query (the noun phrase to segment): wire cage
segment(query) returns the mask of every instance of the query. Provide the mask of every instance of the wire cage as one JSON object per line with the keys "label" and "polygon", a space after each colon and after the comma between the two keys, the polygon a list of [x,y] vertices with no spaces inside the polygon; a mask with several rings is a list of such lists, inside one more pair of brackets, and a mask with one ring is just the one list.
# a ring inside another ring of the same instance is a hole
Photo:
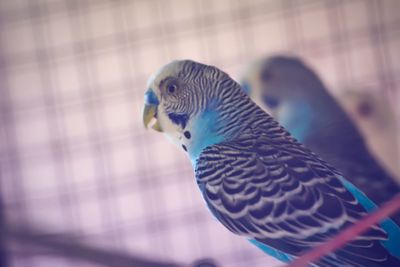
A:
{"label": "wire cage", "polygon": [[250,60],[273,53],[299,55],[315,69],[336,97],[349,88],[383,95],[400,117],[398,88],[400,81],[400,2],[396,0],[347,1],[299,0],[270,1],[212,0],[151,0],[147,1],[109,0],[15,0],[0,2],[0,185],[3,231],[6,237],[5,266],[125,266],[92,261],[77,253],[54,252],[54,246],[67,251],[79,245],[97,248],[104,253],[118,252],[116,258],[139,254],[152,260],[188,263],[204,258],[212,258],[221,266],[280,266],[279,262],[263,254],[243,239],[233,235],[214,220],[205,207],[197,188],[189,160],[179,149],[154,132],[146,132],[140,119],[147,77],[162,65],[174,59],[188,58],[220,67],[236,79]]}

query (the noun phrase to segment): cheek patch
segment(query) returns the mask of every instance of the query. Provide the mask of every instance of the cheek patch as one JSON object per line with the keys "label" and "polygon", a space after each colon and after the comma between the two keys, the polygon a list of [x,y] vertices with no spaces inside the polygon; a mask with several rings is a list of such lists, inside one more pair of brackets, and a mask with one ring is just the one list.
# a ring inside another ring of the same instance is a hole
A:
{"label": "cheek patch", "polygon": [[186,127],[188,119],[189,118],[187,114],[183,114],[169,113],[168,116],[169,118],[174,124],[179,125],[184,129]]}

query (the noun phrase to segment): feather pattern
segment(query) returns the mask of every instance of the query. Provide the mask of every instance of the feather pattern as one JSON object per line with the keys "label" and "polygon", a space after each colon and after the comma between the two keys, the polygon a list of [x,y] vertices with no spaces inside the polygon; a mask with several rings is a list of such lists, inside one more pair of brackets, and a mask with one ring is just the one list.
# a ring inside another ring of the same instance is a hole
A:
{"label": "feather pattern", "polygon": [[[241,132],[241,134],[230,140],[207,147],[200,155],[196,163],[195,173],[197,182],[210,209],[220,222],[232,232],[254,240],[253,243],[261,243],[282,253],[298,257],[314,246],[319,244],[334,236],[337,232],[366,215],[366,211],[343,185],[337,172],[314,154],[288,135],[289,134],[268,116],[257,116],[259,110],[255,107],[252,119]],[[399,262],[385,250],[381,242],[388,238],[384,230],[377,225],[366,233],[335,253],[321,260],[317,266],[399,266]]]}

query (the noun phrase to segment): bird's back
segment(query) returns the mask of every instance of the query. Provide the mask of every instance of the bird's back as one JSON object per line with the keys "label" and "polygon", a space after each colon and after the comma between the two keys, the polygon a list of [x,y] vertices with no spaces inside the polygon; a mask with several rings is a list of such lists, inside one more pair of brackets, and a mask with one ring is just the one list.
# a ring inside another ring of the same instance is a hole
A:
{"label": "bird's back", "polygon": [[[208,206],[219,221],[232,232],[250,238],[255,244],[266,252],[282,260],[300,256],[311,248],[335,236],[338,232],[366,214],[364,209],[340,181],[340,176],[332,167],[295,140],[267,115],[263,116],[258,112],[251,117],[254,122],[233,140],[228,140],[208,147],[201,153],[196,165],[196,178]],[[400,262],[385,250],[381,242],[387,236],[381,229],[375,227],[356,240],[319,262],[317,266],[358,266],[389,267],[400,266]]]}

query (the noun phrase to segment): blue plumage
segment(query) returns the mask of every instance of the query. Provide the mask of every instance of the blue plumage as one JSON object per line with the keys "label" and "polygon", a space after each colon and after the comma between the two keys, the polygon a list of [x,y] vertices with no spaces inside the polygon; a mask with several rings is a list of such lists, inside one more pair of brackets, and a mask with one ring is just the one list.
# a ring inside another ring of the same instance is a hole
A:
{"label": "blue plumage", "polygon": [[224,135],[215,133],[215,128],[218,127],[216,123],[218,120],[218,113],[212,110],[207,109],[201,113],[193,119],[192,132],[194,133],[194,137],[190,143],[189,156],[191,160],[193,165],[195,165],[197,159],[203,149],[209,146],[220,142],[224,140]]}
{"label": "blue plumage", "polygon": [[283,262],[288,263],[292,261],[293,259],[294,258],[289,256],[289,255],[282,252],[278,250],[268,246],[254,239],[249,239],[249,242],[253,244],[267,254]]}
{"label": "blue plumage", "polygon": [[[400,247],[399,243],[400,237],[400,228],[393,220],[389,219],[385,219],[384,221],[380,222],[380,226],[385,230],[388,235],[388,239],[383,241],[382,240],[382,244],[391,252],[393,256],[395,256],[400,259]],[[341,176],[341,180],[343,184],[352,194],[369,213],[374,212],[377,208],[376,204],[371,201],[368,197],[352,184],[342,177]]]}
{"label": "blue plumage", "polygon": [[303,142],[307,139],[307,137],[311,135],[313,130],[312,124],[313,118],[316,115],[312,113],[312,109],[309,104],[310,103],[304,102],[297,102],[292,105],[286,109],[279,111],[279,116],[281,119],[280,123],[295,137],[298,141]]}

